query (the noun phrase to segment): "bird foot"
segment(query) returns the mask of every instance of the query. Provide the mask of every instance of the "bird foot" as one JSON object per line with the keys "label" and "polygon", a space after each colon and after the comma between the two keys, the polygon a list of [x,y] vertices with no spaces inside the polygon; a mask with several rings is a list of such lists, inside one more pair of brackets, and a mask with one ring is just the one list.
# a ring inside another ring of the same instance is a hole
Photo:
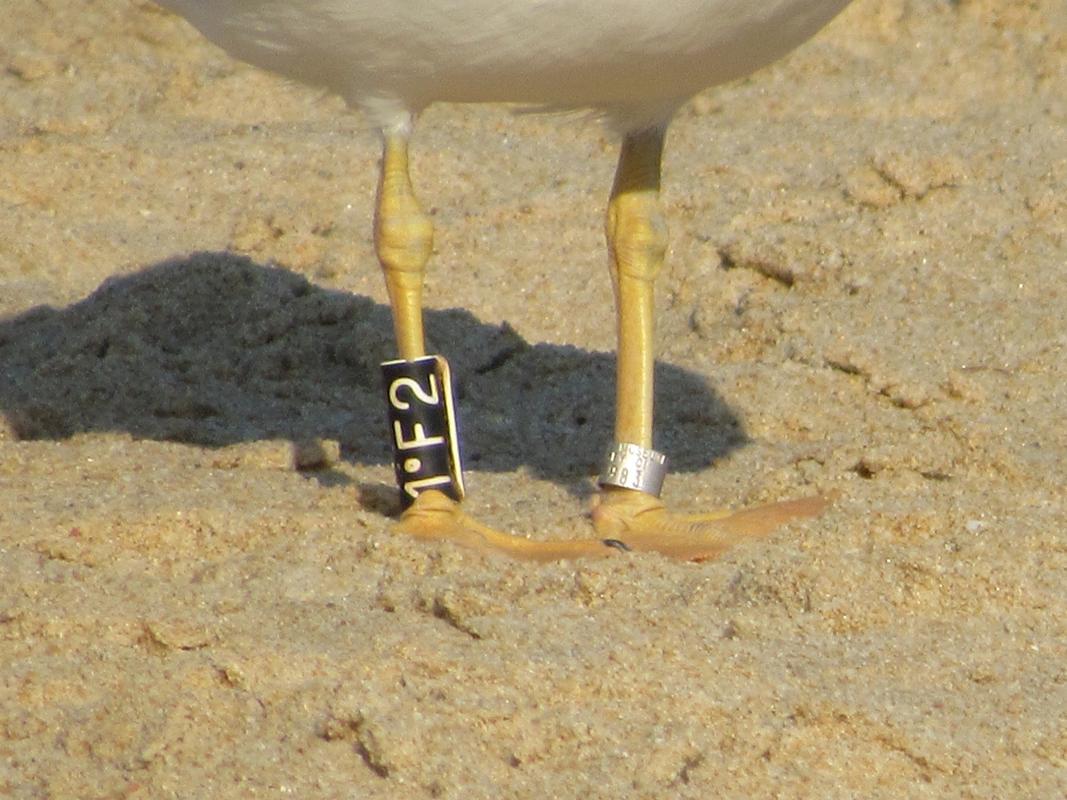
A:
{"label": "bird foot", "polygon": [[819,496],[781,502],[731,513],[725,512],[691,516],[670,513],[655,497],[638,492],[607,489],[593,512],[593,525],[599,538],[539,541],[497,531],[477,521],[462,511],[458,504],[443,494],[432,490],[421,493],[411,507],[404,512],[397,526],[399,531],[427,541],[448,540],[483,553],[502,553],[513,558],[543,562],[584,557],[606,557],[624,551],[654,551],[680,560],[701,561],[717,557],[731,546],[745,539],[765,536],[789,521],[815,516],[826,507],[827,501]]}
{"label": "bird foot", "polygon": [[733,512],[723,511],[693,515],[678,514],[668,511],[659,499],[644,493],[623,489],[605,488],[592,514],[595,529],[604,540],[633,551],[652,551],[681,560],[702,561],[716,558],[732,546],[744,540],[766,536],[790,521],[813,517],[822,512],[829,503],[825,498],[817,496],[774,503]]}

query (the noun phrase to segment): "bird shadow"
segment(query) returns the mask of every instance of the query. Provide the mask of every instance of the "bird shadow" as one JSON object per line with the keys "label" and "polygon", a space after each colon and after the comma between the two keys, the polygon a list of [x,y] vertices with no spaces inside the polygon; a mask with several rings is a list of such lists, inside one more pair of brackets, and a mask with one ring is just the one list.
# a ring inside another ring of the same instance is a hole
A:
{"label": "bird shadow", "polygon": [[[37,307],[0,322],[0,409],[17,439],[61,440],[82,432],[124,431],[136,438],[179,442],[212,448],[264,439],[283,439],[298,443],[327,439],[340,441],[342,457],[354,463],[385,464],[391,462],[379,363],[394,357],[390,308],[365,297],[322,288],[286,268],[261,265],[236,254],[213,252],[167,260],[104,283],[88,297],[65,308]],[[566,346],[528,343],[510,327],[485,324],[463,309],[426,312],[428,348],[448,356],[455,376],[466,468],[504,472],[520,468],[581,494],[612,438],[615,355]],[[700,376],[671,364],[656,364],[658,448],[670,454],[674,471],[700,470],[746,442],[739,420]],[[311,476],[328,484],[344,478],[320,472]]]}

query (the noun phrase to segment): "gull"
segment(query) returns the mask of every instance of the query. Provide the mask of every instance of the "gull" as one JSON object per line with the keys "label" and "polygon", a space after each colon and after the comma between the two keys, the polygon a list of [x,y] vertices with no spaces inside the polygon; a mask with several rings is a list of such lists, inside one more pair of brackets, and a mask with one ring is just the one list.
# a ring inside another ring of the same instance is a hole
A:
{"label": "gull", "polygon": [[[818,496],[729,513],[686,515],[669,512],[658,498],[667,460],[653,449],[653,287],[667,247],[666,225],[659,201],[662,155],[668,126],[677,109],[699,91],[743,76],[775,60],[816,34],[849,0],[159,0],[237,59],[341,96],[351,108],[361,110],[381,134],[383,144],[373,237],[388,291],[398,355],[389,392],[397,474],[407,506],[398,523],[399,529],[422,539],[453,541],[477,549],[539,561],[648,549],[685,560],[711,559],[739,540],[768,533],[789,520],[816,515],[826,504]],[[607,460],[592,518],[595,536],[545,542],[494,530],[462,511],[462,481],[446,361],[426,354],[422,314],[422,288],[434,230],[413,189],[408,166],[409,143],[418,114],[434,102],[516,104],[544,111],[589,110],[622,139],[606,216],[606,235],[616,306],[617,361],[614,444]],[[436,428],[428,418],[403,418],[420,399],[447,412]],[[425,466],[444,442],[449,462],[443,474],[424,477]]]}

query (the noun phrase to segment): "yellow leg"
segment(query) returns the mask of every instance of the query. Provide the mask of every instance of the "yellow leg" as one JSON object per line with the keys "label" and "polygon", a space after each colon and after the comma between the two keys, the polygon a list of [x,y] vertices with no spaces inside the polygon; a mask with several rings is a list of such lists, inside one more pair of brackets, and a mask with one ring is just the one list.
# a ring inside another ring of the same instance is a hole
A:
{"label": "yellow leg", "polygon": [[425,355],[421,297],[425,270],[433,245],[433,226],[414,194],[409,175],[407,132],[389,132],[385,133],[375,220],[375,245],[383,270],[392,309],[396,339],[400,357],[409,360]]}
{"label": "yellow leg", "polygon": [[[607,213],[607,236],[617,308],[617,332],[616,441],[652,448],[654,342],[653,319],[653,284],[661,269],[667,244],[667,233],[659,198],[664,130],[654,129],[630,134],[624,140]],[[670,514],[657,497],[637,491],[609,486],[603,488],[593,519],[597,532],[606,539],[620,541],[633,550],[652,550],[684,559],[701,560],[715,556],[740,539],[764,535],[793,518],[813,516],[826,505],[820,497],[784,502],[733,514],[725,513],[691,516]]]}
{"label": "yellow leg", "polygon": [[[512,557],[542,561],[581,557],[618,555],[623,549],[654,550],[683,559],[700,560],[713,557],[739,539],[761,535],[794,518],[813,515],[823,506],[818,498],[778,504],[731,515],[683,517],[668,514],[656,498],[624,489],[607,489],[593,517],[598,536],[574,540],[535,541],[493,530],[466,515],[455,502],[437,490],[423,491],[403,515],[398,526],[401,531],[428,540],[449,540],[483,552],[500,552]],[[619,362],[616,433],[617,440],[651,448],[653,388],[653,282],[661,267],[666,244],[666,232],[658,202],[662,131],[651,131],[629,136],[624,143],[608,213],[608,239],[611,251],[618,312]],[[400,357],[409,360],[425,355],[421,300],[425,267],[432,249],[433,225],[415,198],[409,175],[406,130],[385,134],[375,224],[375,242],[387,285]]]}
{"label": "yellow leg", "polygon": [[617,332],[616,441],[637,444],[645,448],[652,448],[653,392],[653,292],[654,282],[662,267],[667,244],[667,231],[659,200],[661,159],[665,133],[659,129],[628,135],[624,141],[608,208],[606,233],[611,257],[611,271],[617,306]]}
{"label": "yellow leg", "polygon": [[[615,442],[635,444],[652,449],[654,342],[653,313],[654,282],[662,267],[667,244],[667,231],[659,200],[664,131],[653,129],[629,135],[624,139],[607,211],[606,234],[611,260],[610,267],[617,308],[616,321],[617,357]],[[594,518],[598,528],[609,538],[625,538],[627,526],[615,524],[616,518],[625,520],[661,507],[657,499],[639,492],[615,487],[604,487]]]}
{"label": "yellow leg", "polygon": [[[385,133],[375,221],[375,241],[377,253],[383,269],[392,311],[399,357],[409,360],[426,355],[422,313],[422,290],[426,265],[432,250],[433,234],[432,222],[422,209],[414,193],[409,174],[407,131],[390,131]],[[414,504],[405,511],[398,526],[401,531],[428,540],[447,539],[483,552],[502,552],[515,557],[544,561],[588,555],[608,555],[613,551],[595,539],[572,541],[536,542],[496,531],[467,516],[457,504],[441,492],[430,490],[420,493]]]}

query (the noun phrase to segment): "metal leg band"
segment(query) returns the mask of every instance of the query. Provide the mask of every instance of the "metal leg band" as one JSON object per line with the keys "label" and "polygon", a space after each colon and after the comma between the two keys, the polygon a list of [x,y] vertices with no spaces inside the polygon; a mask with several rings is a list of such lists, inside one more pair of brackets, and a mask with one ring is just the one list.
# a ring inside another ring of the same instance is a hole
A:
{"label": "metal leg band", "polygon": [[607,455],[599,481],[600,486],[615,486],[639,491],[659,497],[667,471],[668,460],[666,456],[656,451],[644,448],[632,443],[617,443]]}
{"label": "metal leg band", "polygon": [[394,456],[394,466],[403,507],[408,508],[422,490],[437,489],[458,502],[464,494],[457,422],[450,370],[446,360],[439,356],[427,356],[413,360],[393,360],[381,364]]}

